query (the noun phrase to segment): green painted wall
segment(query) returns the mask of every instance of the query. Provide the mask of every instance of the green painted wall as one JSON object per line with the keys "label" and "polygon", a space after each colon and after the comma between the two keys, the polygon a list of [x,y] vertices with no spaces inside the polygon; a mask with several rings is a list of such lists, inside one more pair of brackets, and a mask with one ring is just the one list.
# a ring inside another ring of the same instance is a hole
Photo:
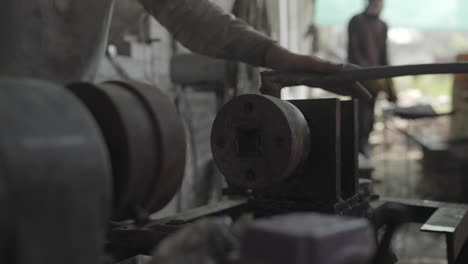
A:
{"label": "green painted wall", "polygon": [[[390,26],[397,27],[405,27],[430,30],[468,30],[468,0],[386,0],[386,7],[383,16]],[[363,10],[367,0],[316,0],[316,23],[320,25],[346,25],[351,17],[355,14]]]}

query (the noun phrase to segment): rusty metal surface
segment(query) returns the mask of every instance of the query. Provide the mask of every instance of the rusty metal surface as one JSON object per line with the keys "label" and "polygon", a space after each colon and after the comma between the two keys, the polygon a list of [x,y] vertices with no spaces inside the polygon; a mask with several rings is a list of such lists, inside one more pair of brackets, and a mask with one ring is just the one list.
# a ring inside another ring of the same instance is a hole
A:
{"label": "rusty metal surface", "polygon": [[126,89],[117,85],[104,83],[100,85],[82,84],[76,84],[68,86],[88,107],[96,119],[106,140],[107,146],[111,155],[114,180],[114,199],[113,220],[118,221],[133,218],[138,214],[138,210],[143,210],[147,195],[151,190],[150,183],[156,173],[156,166],[155,161],[158,154],[155,148],[147,146],[154,145],[156,140],[154,136],[156,129],[152,126],[151,117],[138,97]]}
{"label": "rusty metal surface", "polygon": [[[111,176],[110,159],[106,150],[105,144],[95,120],[82,103],[64,88],[47,82],[31,80],[0,79],[0,120],[3,124],[0,134],[0,177],[6,191],[7,211],[3,211],[1,218],[7,217],[7,230],[7,249],[12,258],[8,260],[0,259],[0,263],[33,263],[48,264],[53,263],[98,264],[101,260],[104,239],[111,208]],[[0,258],[5,252],[5,247],[1,247]]]}
{"label": "rusty metal surface", "polygon": [[463,73],[468,73],[468,62],[458,62],[456,63],[426,64],[397,66],[388,66],[370,67],[346,71],[335,74],[297,73],[275,72],[266,72],[262,73],[262,86],[260,91],[264,94],[279,97],[281,89],[285,87],[292,86],[306,85],[312,87],[321,87],[319,88],[335,87],[338,85],[346,86],[355,81],[365,81],[386,78],[427,74],[440,74]]}
{"label": "rusty metal surface", "polygon": [[211,140],[213,156],[219,168],[225,176],[228,183],[233,186],[251,189],[262,189],[281,182],[291,176],[298,164],[308,156],[310,135],[311,132],[302,114],[296,107],[289,103],[269,96],[251,95],[244,95],[234,99],[225,105],[218,115],[213,126]]}

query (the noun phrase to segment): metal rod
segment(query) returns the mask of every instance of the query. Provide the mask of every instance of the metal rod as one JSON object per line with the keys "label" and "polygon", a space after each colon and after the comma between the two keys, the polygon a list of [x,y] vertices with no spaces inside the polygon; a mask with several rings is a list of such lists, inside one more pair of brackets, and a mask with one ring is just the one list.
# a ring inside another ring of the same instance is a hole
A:
{"label": "metal rod", "polygon": [[424,64],[414,65],[392,66],[366,67],[368,68],[355,69],[334,74],[295,72],[277,72],[271,71],[262,73],[262,85],[259,91],[263,94],[271,95],[280,98],[280,93],[282,88],[287,87],[305,85],[304,86],[325,88],[349,83],[395,77],[408,76],[431,74],[447,74],[468,73],[468,62],[457,62],[453,63]]}
{"label": "metal rod", "polygon": [[468,62],[458,62],[456,63],[423,64],[415,65],[391,66],[384,66],[364,68],[355,70],[346,71],[325,77],[325,80],[335,82],[361,81],[376,80],[374,79],[388,78],[417,75],[432,74],[445,74],[468,73]]}

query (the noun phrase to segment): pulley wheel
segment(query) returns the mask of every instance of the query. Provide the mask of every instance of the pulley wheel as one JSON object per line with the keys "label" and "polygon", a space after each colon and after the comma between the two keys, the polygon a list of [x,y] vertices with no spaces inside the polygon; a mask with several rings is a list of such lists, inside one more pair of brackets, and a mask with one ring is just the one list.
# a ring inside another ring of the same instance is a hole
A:
{"label": "pulley wheel", "polygon": [[98,85],[86,84],[74,84],[68,87],[86,104],[98,122],[105,137],[106,143],[111,155],[114,181],[114,191],[113,220],[118,221],[136,217],[140,210],[144,210],[146,195],[150,190],[150,183],[156,172],[155,166],[156,150],[150,146],[154,145],[154,128],[151,122],[151,117],[139,98],[127,89],[108,83]]}
{"label": "pulley wheel", "polygon": [[8,217],[9,231],[14,238],[10,242],[9,247],[20,253],[22,262],[59,263],[99,263],[99,250],[102,249],[110,211],[111,193],[111,172],[109,156],[99,129],[92,115],[76,97],[64,88],[47,82],[34,80],[0,79],[0,121],[2,125],[0,135],[0,182],[7,185],[0,188],[4,196],[6,191],[8,211],[1,214]]}
{"label": "pulley wheel", "polygon": [[254,189],[262,189],[270,187],[287,179],[302,160],[306,158],[309,149],[310,131],[304,116],[296,107],[287,102],[270,96],[256,95],[244,95],[233,99],[225,105],[217,116],[214,123],[211,136],[212,152],[216,163],[230,185],[241,188]]}
{"label": "pulley wheel", "polygon": [[[140,98],[151,115],[155,133],[155,143],[154,147],[158,156],[155,161],[156,167],[156,174],[153,180],[150,184],[152,188],[147,197],[146,208],[151,212],[155,212],[161,209],[169,203],[175,195],[181,186],[185,171],[186,157],[186,142],[185,129],[180,116],[176,107],[170,98],[160,90],[152,86],[136,82],[111,82],[126,88]],[[148,143],[147,147],[152,147]]]}
{"label": "pulley wheel", "polygon": [[160,92],[157,88],[138,83],[108,82],[99,85],[81,84],[74,84],[69,87],[88,107],[94,115],[100,126],[104,135],[111,154],[115,180],[114,189],[114,210],[113,219],[117,221],[138,217],[139,212],[152,213],[163,208],[174,196],[181,184],[185,168],[185,134],[184,129],[175,107],[167,96]]}

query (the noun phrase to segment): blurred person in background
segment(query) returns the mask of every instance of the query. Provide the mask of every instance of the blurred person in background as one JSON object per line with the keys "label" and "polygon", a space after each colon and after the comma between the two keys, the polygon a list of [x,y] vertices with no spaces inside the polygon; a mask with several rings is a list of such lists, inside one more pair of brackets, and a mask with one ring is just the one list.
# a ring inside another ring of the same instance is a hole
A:
{"label": "blurred person in background", "polygon": [[[368,4],[365,11],[353,17],[349,23],[348,30],[349,37],[348,42],[348,62],[364,67],[384,66],[389,64],[387,50],[387,38],[388,26],[380,17],[384,7],[384,0],[368,0]],[[381,80],[371,81],[363,83],[372,95],[373,99],[369,101],[364,101],[360,102],[359,121],[360,138],[359,151],[367,157],[369,157],[370,153],[369,137],[373,129],[374,124],[375,106],[377,96],[381,92],[385,92],[389,101],[396,104],[397,98],[392,79],[383,79]]]}

